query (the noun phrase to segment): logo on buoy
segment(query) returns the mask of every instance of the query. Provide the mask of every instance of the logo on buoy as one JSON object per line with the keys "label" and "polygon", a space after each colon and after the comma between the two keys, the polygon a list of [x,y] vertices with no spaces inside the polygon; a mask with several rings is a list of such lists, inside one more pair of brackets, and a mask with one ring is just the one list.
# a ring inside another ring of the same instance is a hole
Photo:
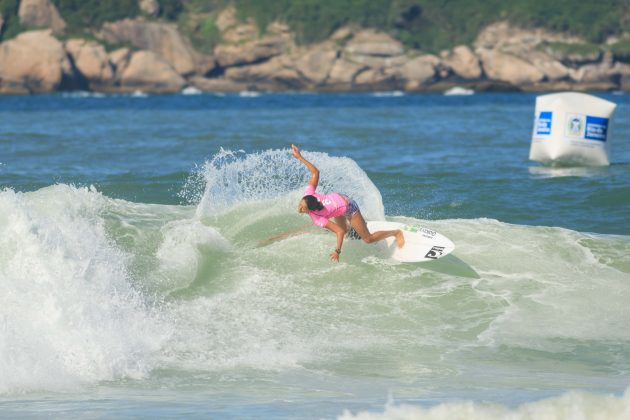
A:
{"label": "logo on buoy", "polygon": [[585,118],[583,115],[575,114],[567,114],[565,133],[567,136],[574,137],[583,137],[585,124],[584,125]]}

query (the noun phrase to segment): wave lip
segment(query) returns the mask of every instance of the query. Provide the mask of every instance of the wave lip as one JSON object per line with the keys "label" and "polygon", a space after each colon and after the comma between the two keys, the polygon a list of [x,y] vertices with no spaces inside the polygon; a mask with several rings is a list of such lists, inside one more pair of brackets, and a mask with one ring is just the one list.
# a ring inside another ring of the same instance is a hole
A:
{"label": "wave lip", "polygon": [[[191,201],[198,202],[197,215],[202,218],[212,216],[228,210],[235,205],[284,197],[290,194],[295,196],[296,202],[308,182],[309,173],[302,164],[292,157],[288,149],[270,150],[248,154],[241,150],[237,151],[222,149],[211,160],[206,162],[199,172],[190,178],[182,195]],[[332,157],[324,153],[316,152],[303,152],[304,156],[320,169],[320,180],[318,191],[325,192],[338,191],[352,197],[358,202],[365,217],[371,220],[384,220],[384,209],[380,192],[361,168],[353,160],[343,157]]]}

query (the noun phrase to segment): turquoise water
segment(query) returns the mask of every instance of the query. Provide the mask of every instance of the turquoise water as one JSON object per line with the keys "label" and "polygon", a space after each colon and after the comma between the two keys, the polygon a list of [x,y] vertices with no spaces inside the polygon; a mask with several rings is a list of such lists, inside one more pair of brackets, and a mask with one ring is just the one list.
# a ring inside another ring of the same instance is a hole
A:
{"label": "turquoise water", "polygon": [[[630,118],[630,96],[600,95],[619,104],[613,123],[610,168],[550,168],[528,161],[535,95],[514,93],[448,97],[436,95],[305,94],[130,96],[75,94],[0,98],[0,344],[0,415],[112,416],[188,416],[319,418],[363,416],[449,418],[446,411],[462,414],[475,411],[485,418],[540,411],[607,412],[612,419],[630,407],[630,331]],[[371,246],[356,242],[346,243],[340,264],[327,261],[335,238],[313,227],[294,210],[309,173],[289,154],[292,141],[320,168],[322,189],[344,191],[356,199],[366,217],[420,224],[439,231],[457,244],[453,258],[425,264],[394,264]],[[269,244],[264,240],[289,230],[307,231]]]}

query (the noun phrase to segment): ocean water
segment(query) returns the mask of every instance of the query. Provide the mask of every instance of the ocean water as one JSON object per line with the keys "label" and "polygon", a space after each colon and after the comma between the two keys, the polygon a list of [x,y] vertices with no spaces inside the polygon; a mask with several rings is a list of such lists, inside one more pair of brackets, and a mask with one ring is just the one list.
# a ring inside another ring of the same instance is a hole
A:
{"label": "ocean water", "polygon": [[[106,418],[137,417],[260,418],[484,418],[616,419],[630,416],[630,95],[599,95],[618,104],[611,133],[612,165],[606,168],[544,167],[528,160],[535,99],[534,94],[410,95],[394,92],[390,94],[259,94],[136,96],[74,94],[0,98],[0,417]],[[321,171],[321,190],[340,190],[356,199],[367,219],[385,219],[427,226],[449,237],[457,246],[452,256],[431,263],[397,264],[378,253],[377,247],[348,240],[338,265],[327,259],[335,237],[311,225],[295,208],[309,174],[289,153],[289,144],[296,143]]]}

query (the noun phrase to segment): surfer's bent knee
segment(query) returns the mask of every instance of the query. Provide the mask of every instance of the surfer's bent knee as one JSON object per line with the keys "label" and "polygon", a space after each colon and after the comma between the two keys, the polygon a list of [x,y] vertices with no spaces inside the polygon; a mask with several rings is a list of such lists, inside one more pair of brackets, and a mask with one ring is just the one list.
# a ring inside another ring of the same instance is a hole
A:
{"label": "surfer's bent knee", "polygon": [[370,235],[362,238],[365,243],[370,244],[375,242],[374,238],[373,237],[371,233]]}

